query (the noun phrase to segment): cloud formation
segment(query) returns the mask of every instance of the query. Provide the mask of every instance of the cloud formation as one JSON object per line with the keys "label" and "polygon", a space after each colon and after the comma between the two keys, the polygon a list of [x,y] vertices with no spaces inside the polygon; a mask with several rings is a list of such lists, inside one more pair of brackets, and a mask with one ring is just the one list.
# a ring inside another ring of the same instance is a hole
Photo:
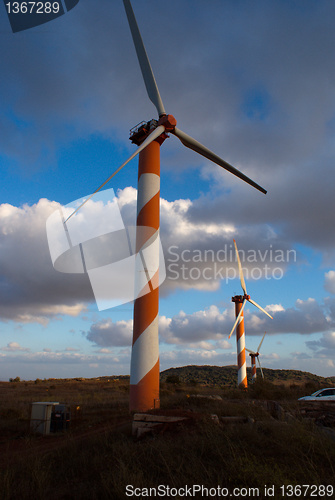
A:
{"label": "cloud formation", "polygon": [[[12,320],[20,322],[37,322],[44,324],[51,318],[64,315],[77,316],[83,312],[89,303],[94,301],[90,285],[85,275],[65,274],[56,272],[52,266],[46,241],[45,226],[46,217],[59,205],[47,200],[40,200],[38,204],[19,208],[6,204],[0,206],[0,217],[1,225],[0,240],[2,248],[0,259],[3,271],[0,287],[0,313],[3,321]],[[222,251],[222,240],[227,242],[231,240],[231,230],[228,230],[229,239],[225,236],[226,228],[213,224],[210,228],[210,239],[208,236],[210,227],[194,220],[189,228],[187,215],[181,206],[191,206],[193,202],[180,200],[172,203],[162,200],[162,236],[164,249],[169,241],[174,242],[173,255],[170,248],[170,257],[177,255],[176,248],[180,259],[177,269],[184,264],[190,265],[199,272],[207,268],[213,270],[215,264],[234,266],[235,278],[237,277],[236,263],[229,260],[234,257],[231,242],[227,248],[228,258]],[[169,343],[179,343],[221,339],[224,334],[230,331],[233,314],[230,310],[220,312],[216,306],[211,306],[208,310],[186,315],[182,312],[172,318],[161,318],[162,338]],[[309,333],[327,331],[334,326],[335,302],[329,299],[322,306],[314,299],[310,298],[306,301],[298,299],[294,307],[284,309],[280,304],[264,304],[274,313],[274,320],[269,322],[268,332],[273,333]],[[89,339],[104,347],[111,345],[105,338],[115,337],[116,345],[127,345],[130,339],[129,332],[131,326],[130,322],[109,323],[103,320],[91,328]],[[206,279],[183,280],[182,274],[176,281],[169,273],[165,285],[166,293],[171,290],[190,286],[201,290],[206,289]],[[269,261],[269,247],[263,252],[241,253],[242,264],[249,270],[266,261],[274,266],[283,264]],[[251,309],[245,312],[248,322],[248,331],[252,334],[257,333],[267,320]],[[136,191],[127,189],[119,193],[122,214],[133,210]],[[209,289],[216,289],[224,275],[218,275],[217,280],[207,280]],[[331,271],[326,274],[325,286],[329,288],[333,277]],[[273,245],[272,250],[285,251]],[[169,270],[169,256],[165,259]],[[223,256],[229,262],[220,262]],[[284,262],[284,270],[288,263]]]}
{"label": "cloud formation", "polygon": [[91,325],[89,332],[86,333],[87,339],[97,345],[102,347],[119,346],[130,346],[132,342],[132,330],[133,324],[132,320],[124,321],[125,320],[118,321],[115,323],[110,319],[105,319]]}
{"label": "cloud formation", "polygon": [[306,342],[306,346],[313,351],[319,356],[327,355],[327,358],[331,353],[335,352],[335,334],[334,330],[329,332],[323,333],[322,337],[319,340],[309,341]]}
{"label": "cloud formation", "polygon": [[[332,230],[335,205],[333,192],[335,115],[334,96],[335,69],[333,59],[335,5],[325,0],[303,3],[260,0],[241,7],[235,2],[193,0],[191,9],[185,2],[148,0],[142,5],[134,3],[134,8],[167,111],[175,114],[180,128],[194,137],[268,189],[266,197],[186,148],[174,136],[166,141],[161,151],[164,175],[178,186],[177,200],[164,195],[161,204],[161,234],[167,262],[168,278],[160,291],[165,297],[177,290],[215,291],[228,276],[237,276],[236,261],[229,254],[234,236],[241,252],[259,251],[256,263],[245,260],[244,267],[250,274],[259,267],[264,280],[266,265],[271,273],[278,267],[285,275],[293,266],[304,264],[302,255],[296,252],[297,260],[276,261],[270,257],[269,249],[285,254],[305,244],[310,251],[318,251],[327,267],[324,286],[330,297],[314,299],[312,281],[310,291],[292,305],[267,304],[267,309],[274,312],[274,320],[266,323],[269,334],[296,332],[302,334],[322,333],[322,337],[306,346],[316,355],[325,356],[332,343],[335,313],[334,234]],[[62,170],[60,158],[76,141],[103,140],[117,149],[129,150],[128,129],[143,119],[155,118],[157,113],[147,97],[121,2],[87,0],[80,3],[72,12],[41,29],[8,37],[0,62],[0,92],[7,97],[0,102],[0,161],[4,173],[3,186],[5,194],[24,175]],[[0,205],[0,317],[2,321],[47,324],[52,317],[79,316],[95,301],[87,276],[58,274],[52,267],[45,235],[45,220],[58,204],[41,198],[35,205]],[[171,362],[205,358],[228,363],[228,358],[216,356],[216,348],[225,349],[226,335],[230,328],[234,313],[213,307],[191,313],[177,312],[161,319],[162,342],[167,346],[176,346],[171,353]],[[131,323],[104,320],[94,322],[87,333],[90,342],[103,348],[129,346]],[[125,222],[133,224],[136,208],[136,186],[129,186],[118,194]],[[246,312],[248,334],[257,335],[267,320],[250,307]],[[74,161],[59,178],[70,179],[75,191],[79,165]],[[10,341],[0,357],[14,355],[20,345]],[[311,355],[300,350],[291,355],[297,366]],[[195,195],[189,199],[181,193],[197,179]],[[10,32],[7,17],[1,16],[0,23],[2,33]],[[168,29],[168,41],[162,34],[162,18]],[[45,352],[34,360],[51,359],[51,353]],[[34,359],[32,353],[22,352],[26,359]],[[226,261],[221,260],[225,247],[228,251]],[[92,358],[87,365],[100,363]]]}
{"label": "cloud formation", "polygon": [[[265,308],[273,313],[274,320],[269,319],[253,307],[245,308],[244,313],[247,336],[259,336],[265,329],[268,335],[298,333],[304,335],[315,333],[323,333],[322,339],[317,341],[307,341],[306,346],[312,349],[331,347],[335,347],[335,336],[331,331],[335,326],[335,318],[330,319],[327,310],[319,305],[316,300],[311,298],[306,301],[298,299],[294,307],[285,309],[279,305],[270,305]],[[229,342],[227,338],[235,320],[233,308],[221,310],[213,305],[207,309],[197,311],[188,314],[182,311],[172,317],[160,316],[159,323],[160,343],[168,345],[193,347],[208,352],[231,348],[234,338]],[[88,340],[101,347],[122,346],[131,345],[132,333],[132,321],[118,321],[114,323],[111,318],[93,324],[85,334]],[[272,359],[278,359],[274,353]]]}
{"label": "cloud formation", "polygon": [[88,302],[92,300],[92,293],[87,277],[83,275],[68,275],[56,272],[53,268],[47,243],[45,225],[47,217],[57,208],[58,204],[43,199],[32,206],[15,207],[8,204],[0,205],[0,244],[2,249],[0,257],[1,278],[0,285],[0,318],[4,321],[12,320],[23,323],[35,322],[46,325],[50,318],[64,315],[77,316],[84,311]]}
{"label": "cloud formation", "polygon": [[[84,274],[68,274],[55,271],[52,265],[46,235],[46,220],[60,205],[42,198],[37,204],[18,207],[8,204],[0,205],[0,242],[2,249],[0,265],[3,270],[0,285],[0,316],[3,321],[12,320],[23,323],[36,322],[45,325],[50,318],[65,315],[75,317],[84,312],[88,304],[95,302],[88,276]],[[235,255],[232,243],[233,226],[214,223],[210,225],[194,220],[190,223],[188,219],[188,210],[195,202],[188,200],[178,200],[171,202],[162,199],[162,221],[161,236],[166,261],[167,279],[161,289],[163,295],[179,289],[217,290],[223,280],[236,279],[238,275]],[[283,274],[291,263],[286,257],[278,263],[271,255],[286,255],[288,248],[275,237],[271,239],[263,240],[255,247],[251,247],[253,240],[249,239],[250,247],[246,252],[241,248],[241,259],[246,272],[258,279],[265,278],[265,265],[271,278],[272,270],[279,269]],[[134,225],[136,198],[136,190],[130,187],[119,191],[118,196],[121,211],[125,224]],[[86,210],[95,213],[97,208],[94,202],[86,205]]]}
{"label": "cloud formation", "polygon": [[29,348],[21,347],[19,343],[17,342],[11,342],[7,344],[7,346],[1,348],[2,351],[11,352],[29,352],[30,350]]}

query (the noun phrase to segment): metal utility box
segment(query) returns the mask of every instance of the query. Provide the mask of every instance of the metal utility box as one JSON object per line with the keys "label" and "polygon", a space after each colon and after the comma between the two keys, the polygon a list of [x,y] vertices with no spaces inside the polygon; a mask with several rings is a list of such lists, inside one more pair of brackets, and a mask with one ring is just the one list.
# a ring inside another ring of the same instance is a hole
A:
{"label": "metal utility box", "polygon": [[68,429],[70,422],[70,407],[64,403],[54,402],[36,402],[32,403],[30,427],[31,431],[37,433],[45,435]]}

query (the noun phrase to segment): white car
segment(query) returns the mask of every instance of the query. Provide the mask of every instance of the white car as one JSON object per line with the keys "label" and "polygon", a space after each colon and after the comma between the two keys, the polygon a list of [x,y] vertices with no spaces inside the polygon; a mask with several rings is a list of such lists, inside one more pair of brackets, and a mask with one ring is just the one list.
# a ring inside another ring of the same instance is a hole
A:
{"label": "white car", "polygon": [[299,401],[320,401],[318,402],[325,401],[334,401],[335,403],[335,388],[325,388],[327,389],[322,389],[315,392],[312,395],[299,398]]}

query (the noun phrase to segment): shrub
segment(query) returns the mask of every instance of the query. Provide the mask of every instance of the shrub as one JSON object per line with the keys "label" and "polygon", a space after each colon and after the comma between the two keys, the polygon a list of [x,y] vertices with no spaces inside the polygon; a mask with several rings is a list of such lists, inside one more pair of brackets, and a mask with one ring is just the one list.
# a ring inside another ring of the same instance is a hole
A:
{"label": "shrub", "polygon": [[179,386],[180,382],[179,376],[175,375],[171,375],[166,378],[166,383],[171,384],[178,384]]}

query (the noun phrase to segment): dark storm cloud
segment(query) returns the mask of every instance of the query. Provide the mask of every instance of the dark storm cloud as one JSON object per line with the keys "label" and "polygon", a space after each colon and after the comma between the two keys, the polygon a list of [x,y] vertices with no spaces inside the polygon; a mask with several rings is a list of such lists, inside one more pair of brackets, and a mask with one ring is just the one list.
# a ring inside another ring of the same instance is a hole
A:
{"label": "dark storm cloud", "polygon": [[[301,9],[290,3],[260,1],[256,4],[245,4],[196,1],[191,3],[151,1],[134,3],[135,12],[167,110],[175,114],[181,127],[213,148],[229,160],[256,171],[285,165],[308,158],[324,142],[324,129],[334,116],[333,93],[334,70],[332,60],[334,38],[331,20],[335,10],[334,6],[322,1],[315,5],[307,1]],[[52,152],[58,144],[92,132],[107,132],[113,138],[141,120],[155,115],[155,110],[146,96],[121,0],[109,2],[88,0],[66,15],[41,28],[6,37],[7,44],[1,58],[3,128],[16,128],[16,135],[25,146],[27,158],[35,159],[44,154],[42,146]],[[23,161],[23,154],[15,153],[2,142],[3,152]],[[202,164],[193,153],[188,160],[190,164]],[[31,123],[23,132],[17,123]],[[14,116],[6,114],[8,108],[14,109]],[[2,20],[3,31],[7,28]]]}
{"label": "dark storm cloud", "polygon": [[[235,181],[229,180],[228,185],[233,189],[229,193],[218,190],[220,185],[222,190],[227,188],[227,177],[219,172],[207,172],[207,176],[212,174],[215,181],[215,190],[196,200],[190,208],[187,215],[188,221],[210,221],[215,222],[233,220],[236,226],[236,239],[244,238],[256,231],[261,239],[265,238],[267,230],[273,230],[275,235],[287,245],[293,247],[297,243],[304,244],[324,253],[324,259],[327,264],[334,261],[335,233],[331,229],[334,224],[335,201],[333,192],[334,160],[321,156],[312,158],[307,164],[295,165],[279,174],[275,172],[272,179],[268,174],[265,180],[260,182],[268,189],[268,194],[263,196],[251,191],[244,186],[237,185]],[[251,244],[256,245],[256,238],[252,238]]]}

